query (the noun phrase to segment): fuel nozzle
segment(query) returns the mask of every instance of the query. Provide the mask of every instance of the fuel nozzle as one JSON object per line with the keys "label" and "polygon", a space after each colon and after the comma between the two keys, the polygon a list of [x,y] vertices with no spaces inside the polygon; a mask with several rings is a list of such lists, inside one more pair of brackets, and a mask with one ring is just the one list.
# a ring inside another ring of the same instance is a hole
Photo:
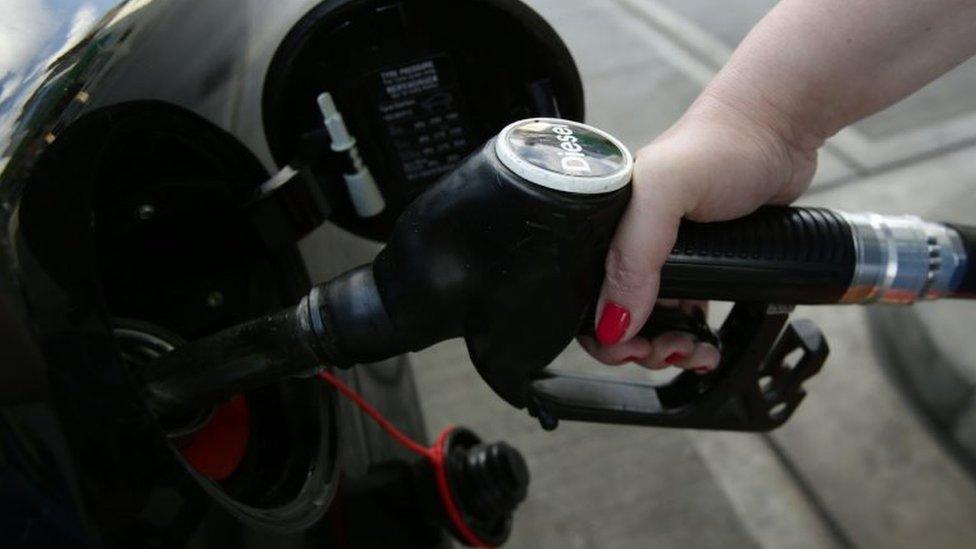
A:
{"label": "fuel nozzle", "polygon": [[512,405],[524,407],[530,375],[546,367],[579,332],[602,282],[604,259],[612,235],[629,199],[632,156],[618,140],[596,128],[566,120],[538,118],[514,122],[414,201],[400,217],[388,243],[371,265],[363,266],[312,291],[308,309],[342,363],[368,362],[398,353],[419,350],[449,338],[464,337],[474,365],[491,387]]}
{"label": "fuel nozzle", "polygon": [[[629,201],[632,158],[626,147],[607,133],[587,125],[560,119],[536,118],[512,123],[409,205],[398,220],[387,244],[374,261],[313,288],[295,309],[235,328],[166,357],[165,375],[150,383],[147,389],[155,408],[175,413],[189,401],[205,401],[208,395],[227,394],[221,386],[244,390],[290,374],[305,374],[318,363],[345,367],[422,349],[455,336],[465,338],[474,366],[493,389],[513,405],[524,408],[530,376],[546,367],[577,335],[602,281],[604,259],[612,234]],[[335,124],[329,100],[322,101],[326,120],[341,145],[344,126]],[[234,357],[234,365],[202,367],[203,363],[219,361],[214,350]],[[286,345],[292,350],[260,349],[264,342]]]}

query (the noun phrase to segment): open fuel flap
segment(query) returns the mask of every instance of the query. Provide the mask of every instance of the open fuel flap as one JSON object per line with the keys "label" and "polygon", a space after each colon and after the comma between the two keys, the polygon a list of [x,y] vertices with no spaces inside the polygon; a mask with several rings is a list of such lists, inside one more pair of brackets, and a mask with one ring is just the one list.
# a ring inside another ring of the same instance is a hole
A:
{"label": "open fuel flap", "polygon": [[[307,14],[286,37],[273,58],[264,89],[264,124],[273,156],[279,165],[306,165],[320,186],[331,209],[330,220],[348,230],[378,240],[384,240],[400,212],[413,199],[509,122],[531,116],[560,116],[581,121],[583,116],[583,92],[576,66],[562,41],[541,17],[518,1],[477,0],[461,2],[450,0],[369,1],[325,2]],[[354,210],[342,175],[349,171],[349,159],[325,130],[317,98],[322,93],[330,94],[365,165],[371,173],[386,206],[377,216],[363,217]]]}

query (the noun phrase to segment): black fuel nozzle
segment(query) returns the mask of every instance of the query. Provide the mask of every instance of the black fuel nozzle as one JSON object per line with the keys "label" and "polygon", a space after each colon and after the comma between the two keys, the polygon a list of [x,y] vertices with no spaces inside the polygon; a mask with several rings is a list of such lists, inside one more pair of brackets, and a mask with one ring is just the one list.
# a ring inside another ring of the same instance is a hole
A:
{"label": "black fuel nozzle", "polygon": [[[528,119],[511,125],[414,201],[400,217],[387,245],[372,262],[315,287],[296,309],[236,327],[169,353],[146,389],[153,408],[173,415],[185,408],[228,393],[231,387],[242,391],[287,375],[305,374],[318,363],[343,367],[386,358],[463,336],[475,366],[491,387],[512,405],[525,407],[529,381],[565,348],[577,334],[602,281],[604,257],[612,234],[630,199],[631,155],[619,141],[594,127],[558,119]],[[290,344],[292,352],[277,348],[260,351],[263,344]],[[233,364],[218,365],[221,352],[232,358]]]}
{"label": "black fuel nozzle", "polygon": [[317,326],[323,330],[322,339],[330,341],[339,355],[336,363],[368,362],[394,354],[422,349],[444,340],[463,336],[475,367],[490,386],[509,403],[523,408],[530,378],[554,359],[578,334],[602,282],[604,257],[617,224],[629,201],[632,158],[624,146],[611,136],[588,126],[557,119],[533,119],[512,124],[411,204],[398,221],[388,243],[373,262],[314,289],[308,301]]}

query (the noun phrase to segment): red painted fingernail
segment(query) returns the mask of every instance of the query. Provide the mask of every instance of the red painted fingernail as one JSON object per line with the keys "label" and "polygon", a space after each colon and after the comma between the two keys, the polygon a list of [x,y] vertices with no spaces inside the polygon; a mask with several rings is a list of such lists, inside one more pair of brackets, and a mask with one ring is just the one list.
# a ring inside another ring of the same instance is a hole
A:
{"label": "red painted fingernail", "polygon": [[664,362],[667,364],[673,365],[685,359],[687,355],[681,352],[673,352],[664,359]]}
{"label": "red painted fingernail", "polygon": [[612,345],[618,343],[624,334],[628,327],[630,322],[630,314],[628,310],[615,303],[607,301],[604,307],[597,326],[595,335],[601,345]]}

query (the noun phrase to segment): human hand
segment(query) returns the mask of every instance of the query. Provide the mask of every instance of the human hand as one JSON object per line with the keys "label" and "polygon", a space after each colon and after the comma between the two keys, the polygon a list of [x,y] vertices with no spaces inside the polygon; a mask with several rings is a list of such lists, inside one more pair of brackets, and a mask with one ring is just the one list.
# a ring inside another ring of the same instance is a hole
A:
{"label": "human hand", "polygon": [[[705,92],[676,124],[636,154],[632,200],[618,227],[606,260],[606,276],[597,306],[596,338],[580,337],[581,346],[601,362],[612,365],[634,362],[655,370],[671,365],[703,373],[716,367],[720,358],[718,349],[707,343],[696,342],[684,332],[667,332],[650,341],[636,335],[654,307],[660,279],[660,271],[676,239],[678,226],[683,217],[700,222],[722,221],[744,216],[766,203],[787,204],[796,198],[808,187],[816,167],[816,146],[798,148],[778,119]],[[681,308],[686,314],[703,314],[706,303],[693,301],[661,300],[656,305]]]}

